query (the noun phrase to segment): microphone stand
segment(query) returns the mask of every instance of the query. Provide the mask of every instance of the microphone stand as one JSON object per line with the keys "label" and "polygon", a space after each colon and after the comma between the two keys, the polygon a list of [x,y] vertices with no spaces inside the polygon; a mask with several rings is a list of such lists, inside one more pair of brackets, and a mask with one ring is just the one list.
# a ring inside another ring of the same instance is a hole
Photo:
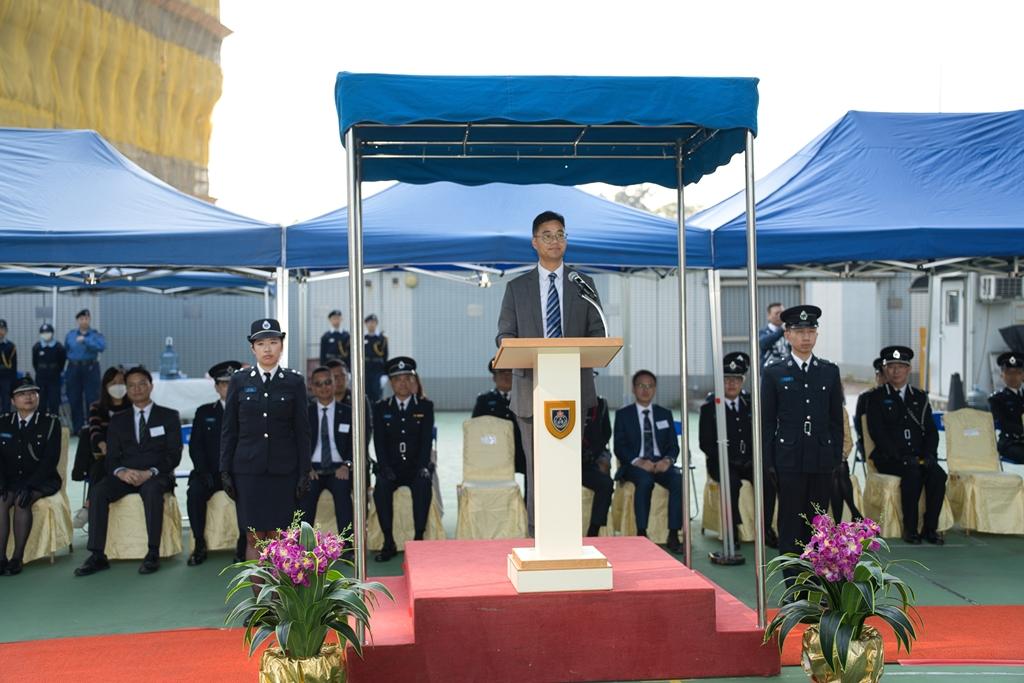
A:
{"label": "microphone stand", "polygon": [[601,307],[595,299],[584,293],[583,288],[577,284],[578,292],[580,298],[588,302],[595,308],[599,315],[603,325],[604,331],[604,336],[608,337],[608,327],[606,318]]}

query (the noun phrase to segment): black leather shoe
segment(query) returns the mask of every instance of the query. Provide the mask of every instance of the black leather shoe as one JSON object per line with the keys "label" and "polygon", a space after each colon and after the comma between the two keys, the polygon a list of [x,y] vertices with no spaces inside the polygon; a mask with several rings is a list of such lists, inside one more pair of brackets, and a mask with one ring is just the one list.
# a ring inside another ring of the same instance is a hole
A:
{"label": "black leather shoe", "polygon": [[207,551],[205,547],[196,547],[195,549],[187,561],[187,566],[197,566],[203,563],[207,558]]}
{"label": "black leather shoe", "polygon": [[141,574],[151,574],[159,570],[160,566],[160,561],[158,555],[150,553],[152,554],[147,554],[143,561],[140,565],[138,571]]}
{"label": "black leather shoe", "polygon": [[770,548],[777,549],[779,544],[778,537],[774,530],[770,528],[765,530],[765,545]]}
{"label": "black leather shoe", "polygon": [[917,545],[921,544],[922,540],[921,536],[916,533],[911,532],[903,534],[903,539],[905,543]]}
{"label": "black leather shoe", "polygon": [[396,545],[390,544],[383,547],[374,558],[376,562],[387,562],[396,556],[398,552]]}
{"label": "black leather shoe", "polygon": [[3,571],[3,575],[8,576],[12,576],[21,573],[23,566],[22,560],[18,559],[12,559],[7,564]]}
{"label": "black leather shoe", "polygon": [[675,554],[682,554],[682,546],[677,533],[670,532],[666,542],[666,549]]}
{"label": "black leather shoe", "polygon": [[922,538],[927,542],[934,545],[944,545],[944,541],[943,537],[934,531],[930,531],[925,533]]}
{"label": "black leather shoe", "polygon": [[7,557],[0,557],[0,576],[4,575],[8,562]]}
{"label": "black leather shoe", "polygon": [[91,575],[99,571],[110,569],[110,563],[104,554],[92,553],[85,561],[82,565],[74,570],[74,575],[79,577]]}

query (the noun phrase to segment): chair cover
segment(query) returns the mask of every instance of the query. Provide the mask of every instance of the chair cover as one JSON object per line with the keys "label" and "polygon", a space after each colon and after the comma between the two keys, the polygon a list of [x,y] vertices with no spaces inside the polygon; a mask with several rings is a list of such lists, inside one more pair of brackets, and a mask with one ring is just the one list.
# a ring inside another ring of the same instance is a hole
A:
{"label": "chair cover", "polygon": [[[637,532],[634,503],[635,487],[633,483],[628,481],[619,481],[616,485],[612,501],[612,522],[617,535],[635,536]],[[659,544],[666,543],[668,536],[668,489],[656,483],[653,490],[647,530],[647,538],[653,542]]]}
{"label": "chair cover", "polygon": [[[62,427],[60,457],[57,470],[62,480],[61,491],[37,501],[32,505],[33,523],[24,551],[23,562],[28,563],[44,557],[49,557],[52,564],[57,550],[70,546],[73,533],[69,499],[66,492],[69,439],[69,430]],[[13,532],[8,539],[7,554],[8,558],[13,553],[14,543]],[[9,512],[13,521],[13,508]]]}
{"label": "chair cover", "polygon": [[1017,474],[1000,471],[994,425],[990,413],[968,408],[945,414],[947,463],[949,470],[948,495],[958,522],[966,530],[1002,534],[1024,534],[1024,480]]}
{"label": "chair cover", "polygon": [[[109,559],[116,560],[143,559],[148,551],[148,544],[144,510],[142,499],[139,494],[133,492],[110,505],[108,531],[105,552]],[[179,554],[182,550],[182,520],[177,500],[172,493],[165,493],[164,500],[163,523],[159,553],[160,557],[169,557]]]}
{"label": "chair cover", "polygon": [[[405,543],[414,539],[415,533],[412,509],[412,498],[410,489],[404,486],[397,489],[393,495],[394,518],[393,525],[393,534],[398,550],[404,550]],[[371,490],[368,494],[367,538],[367,548],[374,550],[381,549],[384,539],[376,512]],[[444,540],[446,536],[436,498],[433,497],[428,515],[428,523],[424,534],[425,540]],[[317,520],[324,529],[337,529],[332,496],[322,494],[317,507]]]}
{"label": "chair cover", "polygon": [[527,512],[519,486],[514,477],[514,429],[511,421],[491,416],[481,416],[463,422],[463,483],[457,487],[458,501],[458,515],[456,538],[463,539],[521,538],[527,535]]}
{"label": "chair cover", "polygon": [[[703,531],[720,532],[720,485],[709,477],[704,486],[701,527]],[[739,529],[740,542],[753,542],[755,533],[754,512],[755,508],[754,489],[749,481],[743,480],[741,484],[739,504],[741,521]],[[860,489],[855,481],[855,503],[859,504]],[[777,524],[777,509],[773,519],[773,529]],[[846,508],[848,516],[850,511]]]}
{"label": "chair cover", "polygon": [[[584,534],[590,525],[591,514],[594,493],[587,487],[582,487],[582,503],[581,507],[582,517],[582,530]],[[609,536],[613,535],[613,530],[611,524],[599,527],[598,536]],[[609,522],[613,521],[611,517],[611,512],[609,509]]]}
{"label": "chair cover", "polygon": [[[206,528],[204,533],[208,550],[235,550],[239,533],[236,508],[234,501],[223,491],[216,491],[207,503],[207,511]],[[190,534],[189,553],[195,549],[195,538]]]}

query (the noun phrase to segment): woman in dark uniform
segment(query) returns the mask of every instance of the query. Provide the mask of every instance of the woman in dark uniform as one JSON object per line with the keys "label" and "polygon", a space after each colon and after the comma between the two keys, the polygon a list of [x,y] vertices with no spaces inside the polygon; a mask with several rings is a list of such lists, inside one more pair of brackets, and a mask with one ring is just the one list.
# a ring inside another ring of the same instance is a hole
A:
{"label": "woman in dark uniform", "polygon": [[[11,392],[13,411],[0,417],[0,575],[11,576],[21,572],[24,550],[33,524],[32,505],[41,498],[55,494],[60,490],[62,482],[57,470],[60,454],[61,428],[57,417],[39,412],[39,389],[29,376],[14,381]],[[9,562],[6,556],[12,507],[14,524],[14,550]]]}
{"label": "woman in dark uniform", "polygon": [[276,319],[260,319],[252,323],[249,340],[256,362],[253,367],[233,373],[229,383],[222,426],[220,469],[224,491],[237,502],[239,524],[252,532],[248,534],[246,557],[253,560],[258,556],[254,542],[275,530],[289,525],[303,493],[308,489],[312,454],[305,382],[302,375],[279,366],[285,335]]}

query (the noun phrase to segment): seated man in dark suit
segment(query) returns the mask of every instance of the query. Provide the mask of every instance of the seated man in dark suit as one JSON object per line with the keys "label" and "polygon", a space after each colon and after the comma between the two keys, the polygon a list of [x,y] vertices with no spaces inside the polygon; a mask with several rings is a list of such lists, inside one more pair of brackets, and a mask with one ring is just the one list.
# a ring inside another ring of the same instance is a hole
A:
{"label": "seated man in dark suit", "polygon": [[145,367],[137,366],[126,371],[127,396],[133,409],[115,415],[108,426],[106,464],[109,475],[90,490],[88,548],[91,554],[75,572],[75,576],[85,576],[110,567],[105,552],[110,504],[132,493],[140,493],[144,506],[148,540],[148,551],[139,569],[140,574],[151,574],[159,569],[159,551],[163,519],[164,495],[174,489],[174,469],[180,463],[182,452],[181,424],[178,412],[155,404],[150,399],[153,378]]}
{"label": "seated man in dark suit", "polygon": [[586,536],[598,536],[601,527],[606,525],[614,486],[610,473],[610,465],[611,455],[607,446],[612,434],[607,400],[599,396],[596,405],[587,411],[584,417],[584,427],[581,438],[582,456],[582,485],[594,492],[589,525]]}
{"label": "seated man in dark suit", "polygon": [[682,526],[682,482],[681,471],[674,464],[680,452],[671,411],[653,403],[656,392],[657,380],[652,371],[640,370],[635,373],[632,379],[635,402],[617,410],[614,431],[614,451],[619,463],[621,478],[633,482],[636,488],[634,503],[638,536],[646,535],[654,483],[667,487],[669,494],[667,549],[676,553],[683,551],[678,534]]}
{"label": "seated man in dark suit", "polygon": [[352,457],[351,406],[334,400],[333,376],[329,368],[322,366],[313,370],[310,381],[315,401],[309,408],[309,415],[312,438],[312,467],[310,475],[311,484],[299,503],[305,520],[311,525],[315,524],[317,505],[322,491],[329,490],[333,498],[338,532],[343,532],[351,526],[353,517],[352,494]]}
{"label": "seated man in dark suit", "polygon": [[493,369],[493,360],[488,362],[488,368],[494,382],[494,389],[478,395],[475,404],[471,417],[492,416],[511,421],[513,425],[514,435],[514,471],[525,475],[526,471],[525,456],[520,428],[516,419],[510,408],[510,394],[512,386],[512,370],[508,369],[498,370]]}
{"label": "seated man in dark suit", "polygon": [[1001,354],[996,360],[1001,369],[1002,379],[1005,385],[1003,389],[992,394],[988,399],[993,417],[999,424],[1000,431],[997,447],[1000,456],[1004,459],[1017,464],[1024,464],[1024,406],[1024,390],[1021,385],[1024,381],[1024,353],[1011,351]]}

